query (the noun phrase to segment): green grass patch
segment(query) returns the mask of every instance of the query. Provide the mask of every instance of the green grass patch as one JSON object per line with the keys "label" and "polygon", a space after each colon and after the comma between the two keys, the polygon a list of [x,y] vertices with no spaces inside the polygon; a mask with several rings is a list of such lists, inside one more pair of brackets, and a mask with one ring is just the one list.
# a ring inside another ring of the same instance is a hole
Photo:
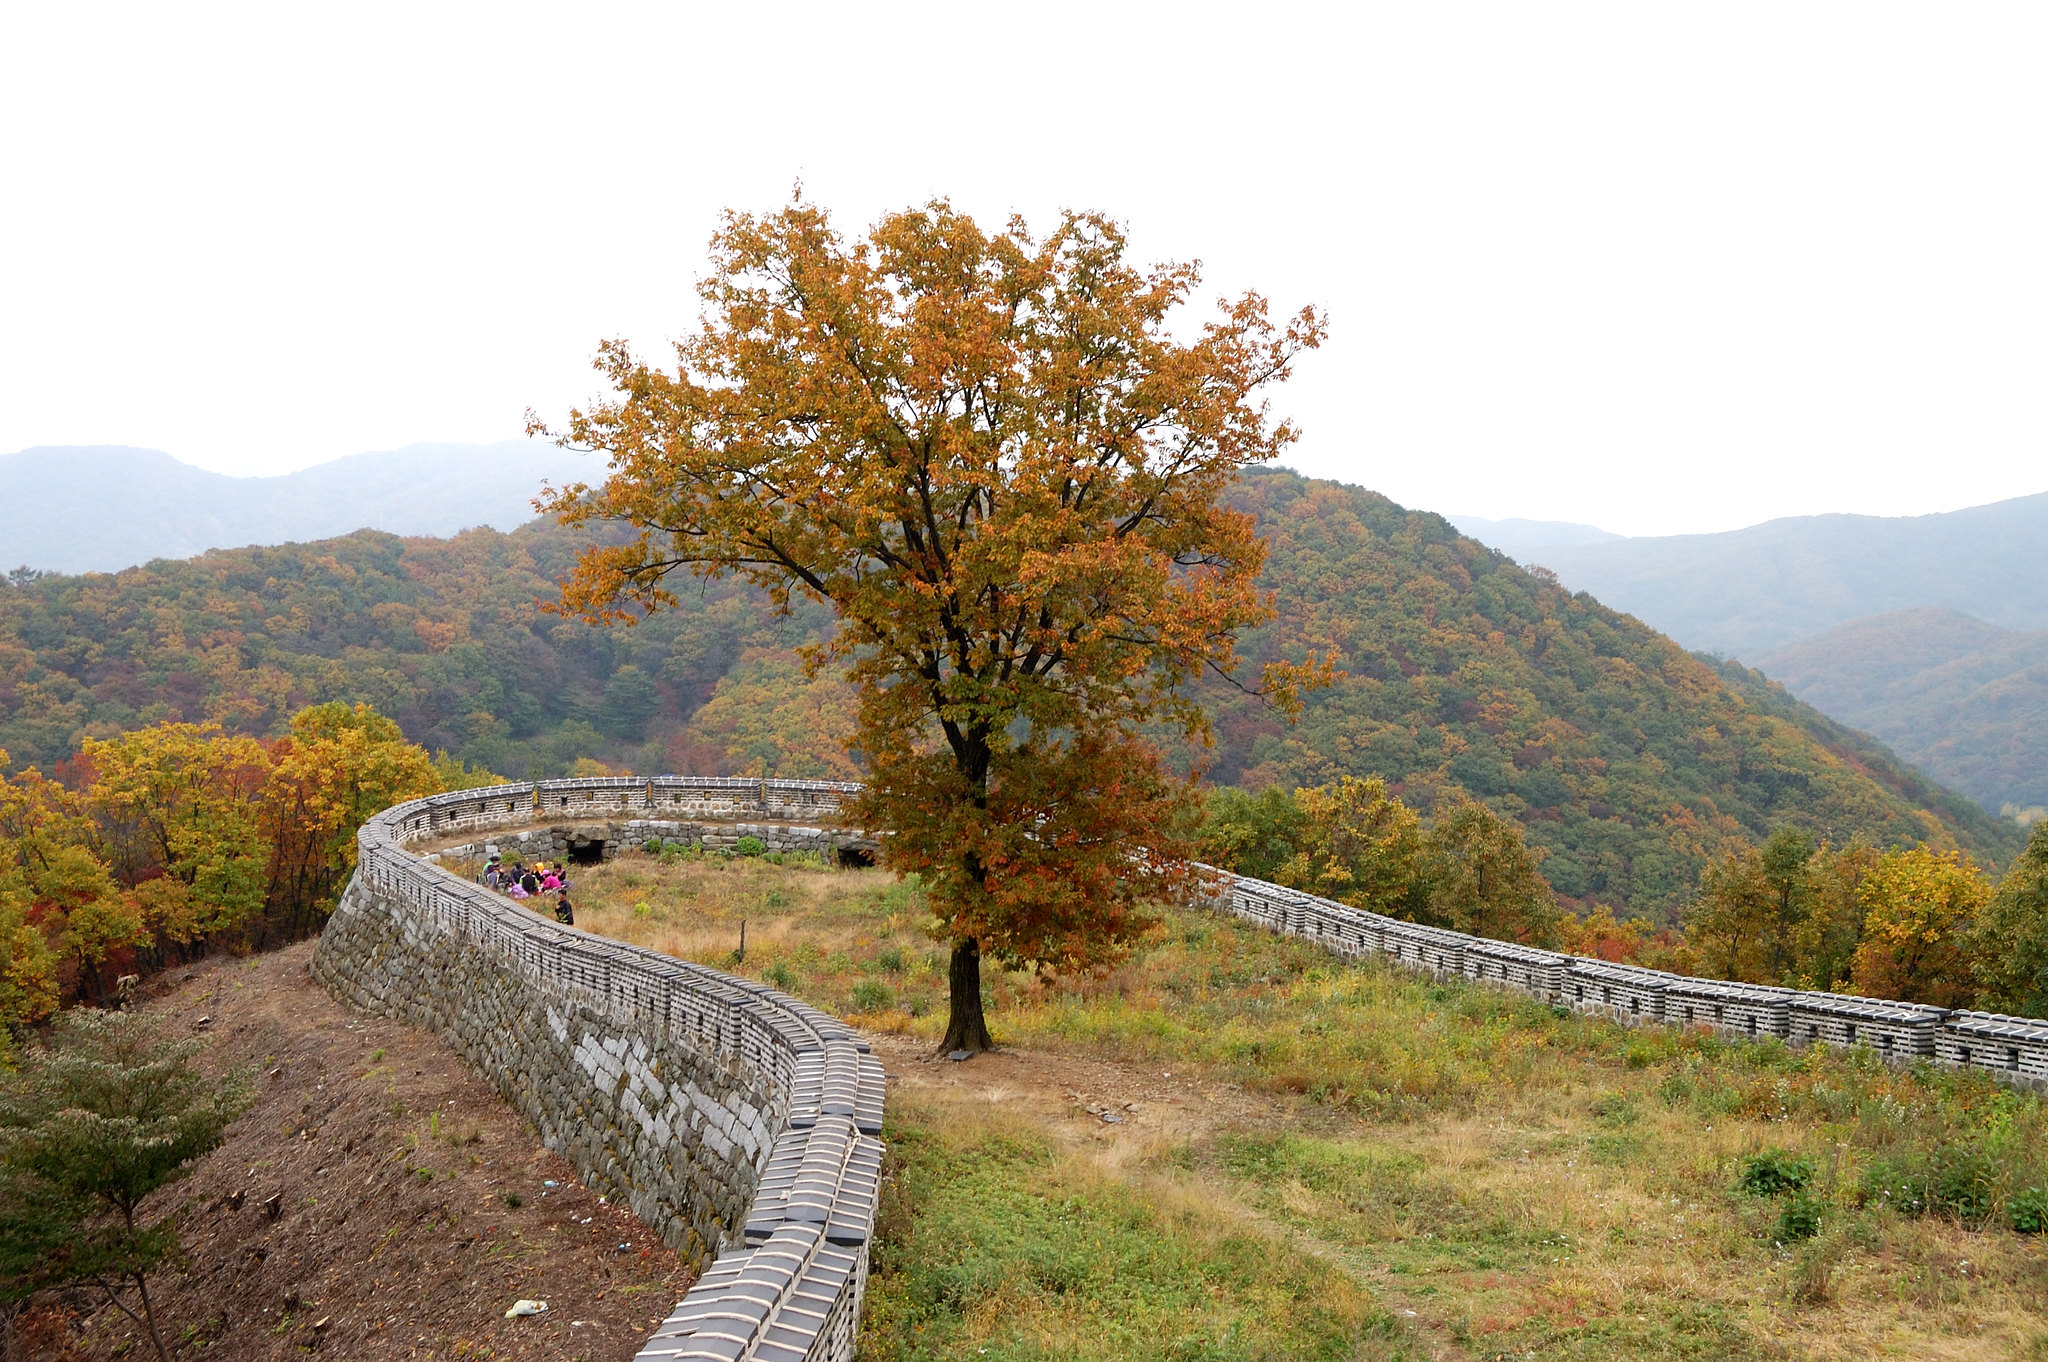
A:
{"label": "green grass patch", "polygon": [[915,1108],[900,1100],[890,1113],[891,1180],[867,1296],[861,1341],[863,1362],[909,1362],[966,1357],[998,1362],[1156,1359],[1162,1362],[1264,1362],[1268,1359],[1398,1359],[1427,1356],[1355,1280],[1194,1196],[1176,1195],[1171,1183],[1150,1188],[1076,1162],[1030,1130],[957,1112]]}

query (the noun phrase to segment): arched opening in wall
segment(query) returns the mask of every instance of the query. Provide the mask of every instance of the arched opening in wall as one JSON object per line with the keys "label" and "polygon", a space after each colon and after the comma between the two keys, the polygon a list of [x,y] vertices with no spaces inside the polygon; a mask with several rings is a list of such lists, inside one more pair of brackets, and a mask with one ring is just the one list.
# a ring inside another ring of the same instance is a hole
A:
{"label": "arched opening in wall", "polygon": [[569,844],[567,858],[571,864],[592,865],[601,864],[604,859],[605,842],[598,840],[585,841],[573,839]]}
{"label": "arched opening in wall", "polygon": [[836,850],[837,864],[843,869],[870,868],[876,864],[873,853],[865,849],[848,847],[841,847]]}

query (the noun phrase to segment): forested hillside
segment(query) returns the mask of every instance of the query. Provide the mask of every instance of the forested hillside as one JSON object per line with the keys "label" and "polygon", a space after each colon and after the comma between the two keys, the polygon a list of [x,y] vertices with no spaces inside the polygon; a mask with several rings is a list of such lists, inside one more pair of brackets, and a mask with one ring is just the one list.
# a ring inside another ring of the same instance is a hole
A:
{"label": "forested hillside", "polygon": [[1760,667],[1806,701],[1882,739],[1910,761],[1991,809],[2048,806],[2048,631],[2015,632],[1950,610],[1927,608],[1856,619],[1757,660]]}
{"label": "forested hillside", "polygon": [[[1273,545],[1265,580],[1279,595],[1281,617],[1245,640],[1251,660],[1333,648],[1349,679],[1314,698],[1294,729],[1234,690],[1212,689],[1220,736],[1211,776],[1231,783],[1318,785],[1341,773],[1379,774],[1423,812],[1455,786],[1522,820],[1552,882],[1565,896],[1663,914],[1690,894],[1707,859],[1729,839],[1755,841],[1783,821],[1835,840],[1928,841],[2000,865],[2019,847],[2020,831],[1935,786],[1875,745],[1736,666],[1717,670],[1646,627],[1493,554],[1434,515],[1406,511],[1371,492],[1268,470],[1250,475],[1239,494]],[[762,771],[793,777],[857,774],[837,744],[847,731],[844,689],[831,677],[805,680],[792,648],[830,623],[818,608],[778,621],[753,592],[721,584],[689,589],[685,608],[629,628],[598,630],[541,612],[579,541],[538,524],[507,535],[483,529],[440,541],[366,532],[316,544],[223,551],[102,576],[52,577],[0,589],[0,743],[19,764],[61,762],[81,741],[164,719],[218,719],[233,731],[275,733],[306,703],[363,700],[399,720],[409,738],[512,776],[560,773],[581,757],[639,770]]]}
{"label": "forested hillside", "polygon": [[1690,894],[1706,858],[1728,838],[1759,839],[1783,821],[1838,842],[1857,835],[1881,844],[1925,839],[2000,865],[2020,846],[2021,831],[1934,784],[1883,749],[1738,666],[1710,666],[1644,625],[1495,554],[1433,514],[1407,511],[1367,490],[1267,470],[1250,475],[1238,495],[1272,545],[1265,581],[1278,592],[1281,616],[1246,641],[1251,660],[1332,648],[1352,679],[1316,697],[1293,729],[1219,686],[1212,696],[1222,736],[1212,773],[1220,783],[1320,785],[1340,774],[1382,774],[1409,803],[1426,810],[1443,791],[1458,787],[1522,819],[1531,842],[1551,852],[1542,870],[1563,896],[1619,902],[1646,913],[1669,909]]}
{"label": "forested hillside", "polygon": [[[105,735],[164,719],[218,719],[233,731],[272,732],[314,697],[368,702],[399,721],[410,738],[515,777],[561,773],[577,757],[601,756],[639,768],[746,768],[760,758],[786,775],[851,774],[851,765],[832,749],[830,723],[802,737],[806,689],[787,645],[827,625],[823,611],[776,621],[751,591],[712,584],[683,610],[630,629],[601,630],[545,614],[537,607],[572,560],[577,541],[538,523],[508,535],[480,528],[446,540],[364,532],[308,545],[217,551],[186,561],[159,561],[115,575],[48,577],[0,590],[0,744],[20,763],[52,764],[75,750],[81,735]],[[734,750],[702,748],[703,729],[685,731],[680,720],[694,716]],[[779,723],[795,739],[779,754],[759,736]],[[702,714],[723,679],[727,695]]]}

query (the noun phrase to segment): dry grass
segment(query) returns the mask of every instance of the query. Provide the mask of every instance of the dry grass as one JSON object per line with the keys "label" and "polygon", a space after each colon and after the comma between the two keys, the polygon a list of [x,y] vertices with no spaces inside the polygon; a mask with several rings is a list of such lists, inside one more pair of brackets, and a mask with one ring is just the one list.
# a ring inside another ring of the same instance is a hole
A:
{"label": "dry grass", "polygon": [[[1967,1076],[1905,1074],[1864,1057],[1619,1029],[1460,982],[1434,984],[1373,964],[1345,968],[1312,948],[1200,914],[1170,915],[1150,948],[1107,978],[1045,982],[1014,974],[989,980],[991,1023],[1003,1043],[1158,1072],[1165,1067],[1264,1098],[1253,1115],[1170,1146],[1125,1140],[1110,1153],[1064,1154],[1044,1120],[1019,1126],[1008,1093],[940,1111],[925,1095],[892,1108],[893,1140],[919,1167],[920,1204],[898,1207],[894,1265],[877,1290],[930,1280],[971,1229],[971,1192],[1000,1220],[1006,1197],[1044,1189],[1149,1218],[1150,1232],[1214,1268],[1212,1234],[1270,1258],[1270,1280],[1226,1272],[1241,1303],[1302,1287],[1301,1253],[1342,1270],[1355,1351],[1269,1337],[1259,1349],[1175,1353],[1096,1327],[1096,1307],[1029,1291],[996,1271],[984,1295],[928,1296],[876,1315],[878,1356],[949,1356],[970,1341],[993,1357],[1316,1356],[1628,1357],[1970,1358],[2048,1357],[2048,1258],[2041,1241],[1998,1227],[2002,1199],[2041,1176],[2048,1159],[2041,1105]],[[912,891],[879,873],[627,857],[578,884],[579,920],[593,930],[769,980],[879,1030],[935,1040],[943,1024],[944,961]],[[1901,1214],[1866,1189],[1886,1160],[1972,1140],[1996,1153],[1989,1228]],[[1783,1241],[1779,1201],[1734,1190],[1743,1160],[1769,1148],[1810,1161],[1823,1227],[1815,1239]],[[1399,1331],[1405,1308],[1437,1331],[1418,1342]],[[748,921],[746,960],[734,959],[740,919]],[[907,1339],[952,1340],[921,1353]],[[1040,1149],[1020,1163],[1001,1150]]]}

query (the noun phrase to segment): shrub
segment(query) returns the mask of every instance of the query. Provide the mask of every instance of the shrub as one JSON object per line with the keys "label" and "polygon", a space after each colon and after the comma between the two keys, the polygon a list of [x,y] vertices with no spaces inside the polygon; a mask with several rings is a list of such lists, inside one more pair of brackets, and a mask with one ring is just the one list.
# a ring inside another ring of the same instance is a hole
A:
{"label": "shrub", "polygon": [[643,845],[643,851],[649,856],[659,856],[663,853],[666,844],[661,838],[655,837],[647,840]]}
{"label": "shrub", "polygon": [[733,849],[735,854],[745,857],[753,857],[760,856],[767,851],[767,846],[761,839],[752,835],[742,835],[735,843]]}
{"label": "shrub", "polygon": [[1951,1144],[1937,1147],[1930,1161],[1931,1207],[1961,1221],[1978,1224],[1990,1215],[1996,1173],[1995,1163],[1988,1154],[1975,1144]]}
{"label": "shrub", "polygon": [[885,985],[873,980],[864,980],[854,985],[852,992],[853,1007],[856,1012],[867,1013],[877,1012],[888,1006],[892,998],[892,991]]}
{"label": "shrub", "polygon": [[2008,1201],[2007,1214],[2010,1227],[2016,1232],[2024,1234],[2037,1234],[2048,1232],[2048,1191],[2038,1186],[2024,1189],[2014,1194]]}
{"label": "shrub", "polygon": [[1909,1150],[1872,1163],[1861,1188],[1864,1200],[1887,1201],[1909,1216],[1940,1212],[1964,1223],[1981,1223],[1990,1215],[1996,1178],[1996,1162],[1975,1143],[1952,1143],[1925,1150]]}
{"label": "shrub", "polygon": [[1930,1209],[1924,1159],[1914,1152],[1876,1159],[1864,1172],[1858,1196],[1862,1202],[1888,1204],[1904,1214],[1918,1216]]}
{"label": "shrub", "polygon": [[905,959],[902,949],[897,946],[890,946],[881,951],[878,956],[878,963],[883,970],[892,973],[901,973],[905,968]]}
{"label": "shrub", "polygon": [[1821,1229],[1821,1205],[1803,1187],[1794,1191],[1787,1197],[1781,1212],[1776,1236],[1779,1243],[1790,1244],[1813,1238]]}
{"label": "shrub", "polygon": [[1738,1190],[1754,1196],[1766,1197],[1801,1191],[1809,1184],[1815,1171],[1811,1161],[1773,1148],[1746,1159],[1737,1182]]}
{"label": "shrub", "polygon": [[778,988],[788,990],[795,984],[794,975],[783,962],[778,960],[769,965],[763,972],[764,979]]}
{"label": "shrub", "polygon": [[[1818,1238],[1804,1247],[1795,1258],[1790,1285],[1790,1293],[1795,1301],[1809,1305],[1823,1305],[1834,1296],[1834,1274],[1846,1256],[1849,1245],[1845,1236],[1830,1234]],[[1790,1244],[1789,1238],[1780,1241]]]}

